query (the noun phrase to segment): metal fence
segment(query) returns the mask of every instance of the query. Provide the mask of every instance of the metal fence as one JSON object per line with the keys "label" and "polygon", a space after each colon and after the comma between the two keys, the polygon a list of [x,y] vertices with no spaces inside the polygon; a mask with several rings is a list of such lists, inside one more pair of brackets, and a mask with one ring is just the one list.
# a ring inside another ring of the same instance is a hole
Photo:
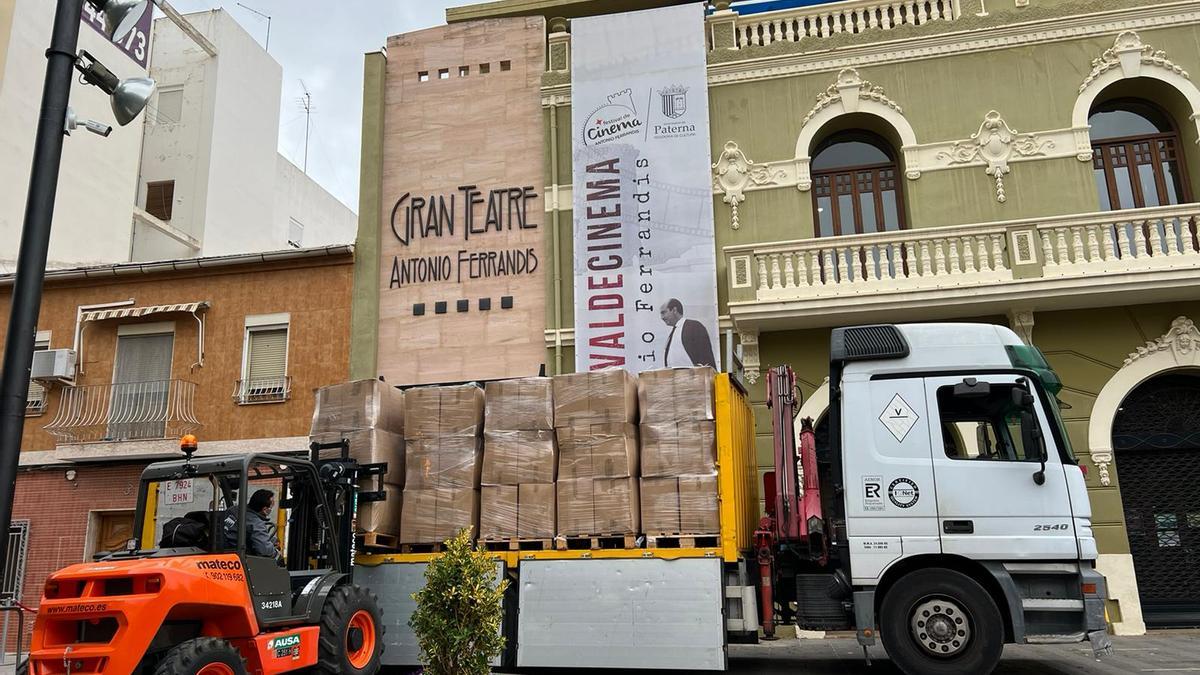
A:
{"label": "metal fence", "polygon": [[30,523],[26,520],[18,520],[11,523],[8,538],[7,556],[0,581],[0,610],[3,614],[0,633],[4,648],[0,652],[0,668],[20,663],[24,650],[23,646],[25,623],[33,618],[25,615],[21,602],[26,566]]}

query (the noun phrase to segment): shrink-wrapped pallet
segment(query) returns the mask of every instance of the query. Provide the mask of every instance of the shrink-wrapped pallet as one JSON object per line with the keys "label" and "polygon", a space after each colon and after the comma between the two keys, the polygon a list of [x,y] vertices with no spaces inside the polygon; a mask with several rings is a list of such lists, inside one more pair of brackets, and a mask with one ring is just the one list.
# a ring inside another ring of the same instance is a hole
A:
{"label": "shrink-wrapped pallet", "polygon": [[640,420],[643,424],[668,422],[710,420],[715,419],[714,384],[715,371],[709,367],[648,370],[639,373],[637,384]]}

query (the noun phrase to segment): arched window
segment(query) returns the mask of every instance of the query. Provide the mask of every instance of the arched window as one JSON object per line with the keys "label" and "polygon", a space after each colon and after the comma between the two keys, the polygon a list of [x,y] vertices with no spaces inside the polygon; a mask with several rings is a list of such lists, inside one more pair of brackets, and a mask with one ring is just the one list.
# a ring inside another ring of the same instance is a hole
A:
{"label": "arched window", "polygon": [[814,203],[814,219],[817,236],[823,237],[899,230],[905,227],[902,195],[897,177],[900,173],[891,145],[878,135],[863,131],[847,131],[832,136],[821,143],[813,154],[812,164]]}
{"label": "arched window", "polygon": [[1090,136],[1094,152],[1093,162],[1095,178],[1103,210],[1109,210],[1161,206],[1190,201],[1179,135],[1169,116],[1156,106],[1138,99],[1116,99],[1094,107],[1089,118]]}

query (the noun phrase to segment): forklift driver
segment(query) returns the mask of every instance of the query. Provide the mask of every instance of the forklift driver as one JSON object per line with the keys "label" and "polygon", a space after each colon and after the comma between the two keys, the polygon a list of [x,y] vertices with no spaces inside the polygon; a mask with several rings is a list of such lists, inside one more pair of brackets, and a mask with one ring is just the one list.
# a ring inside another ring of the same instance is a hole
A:
{"label": "forklift driver", "polygon": [[[246,553],[250,555],[271,558],[282,564],[283,558],[278,541],[278,531],[276,525],[269,520],[274,503],[274,494],[268,489],[259,489],[252,494],[247,505],[246,544]],[[227,512],[224,522],[224,530],[226,546],[231,548],[236,547],[238,534],[237,507],[236,502]]]}

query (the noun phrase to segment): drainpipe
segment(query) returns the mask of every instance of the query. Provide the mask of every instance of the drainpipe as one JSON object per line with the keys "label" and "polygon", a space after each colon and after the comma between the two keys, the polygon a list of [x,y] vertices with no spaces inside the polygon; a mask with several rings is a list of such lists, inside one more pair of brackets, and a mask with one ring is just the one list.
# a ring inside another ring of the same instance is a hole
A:
{"label": "drainpipe", "polygon": [[555,339],[555,363],[554,374],[563,373],[562,322],[562,294],[561,290],[562,270],[560,247],[560,211],[558,178],[559,170],[558,141],[557,142],[558,126],[557,104],[552,103],[550,107],[550,142],[552,201],[552,228],[553,288]]}

